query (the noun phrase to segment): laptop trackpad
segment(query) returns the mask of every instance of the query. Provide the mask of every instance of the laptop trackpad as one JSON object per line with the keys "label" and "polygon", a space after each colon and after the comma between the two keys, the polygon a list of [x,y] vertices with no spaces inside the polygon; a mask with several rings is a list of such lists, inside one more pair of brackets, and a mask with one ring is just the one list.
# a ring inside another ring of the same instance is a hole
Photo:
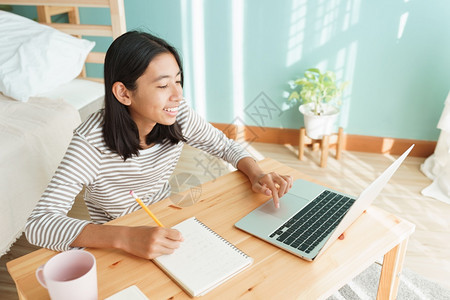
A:
{"label": "laptop trackpad", "polygon": [[280,200],[280,208],[275,207],[272,199],[261,206],[258,210],[265,213],[275,217],[286,221],[310,201],[306,199],[289,193],[286,193]]}

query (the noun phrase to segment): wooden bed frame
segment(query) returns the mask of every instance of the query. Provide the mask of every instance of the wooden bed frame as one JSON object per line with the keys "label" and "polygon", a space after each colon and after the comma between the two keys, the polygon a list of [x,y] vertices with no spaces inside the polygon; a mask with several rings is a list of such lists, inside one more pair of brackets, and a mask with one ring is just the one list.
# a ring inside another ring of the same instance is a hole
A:
{"label": "wooden bed frame", "polygon": [[[80,37],[84,35],[89,36],[94,36],[111,37],[114,39],[126,32],[125,12],[123,0],[33,0],[0,0],[0,4],[17,5],[29,5],[37,7],[38,17],[39,22],[69,34]],[[102,25],[80,24],[78,9],[80,7],[102,7],[110,9],[111,25]],[[91,63],[104,64],[105,52],[90,52],[85,63]],[[69,19],[69,23],[51,23],[51,16],[64,13],[68,13]],[[96,78],[87,78],[84,70],[81,77],[98,81]]]}

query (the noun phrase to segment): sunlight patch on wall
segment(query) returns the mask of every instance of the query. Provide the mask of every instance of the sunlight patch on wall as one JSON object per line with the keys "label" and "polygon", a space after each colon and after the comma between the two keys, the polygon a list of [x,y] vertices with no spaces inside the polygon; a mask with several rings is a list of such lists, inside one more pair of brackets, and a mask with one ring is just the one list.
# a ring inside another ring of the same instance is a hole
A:
{"label": "sunlight patch on wall", "polygon": [[288,46],[288,51],[287,55],[286,66],[288,67],[299,61],[302,57],[303,45],[305,32],[306,16],[306,0],[292,0],[291,17],[291,22],[289,35]]}
{"label": "sunlight patch on wall", "polygon": [[339,14],[339,10],[340,0],[333,0],[329,1],[321,0],[317,12],[315,28],[316,31],[319,32],[319,37],[318,46],[322,46],[329,42],[331,38],[335,35],[336,31]]}
{"label": "sunlight patch on wall", "polygon": [[328,70],[328,59],[325,59],[317,63],[315,67],[323,71]]}
{"label": "sunlight patch on wall", "polygon": [[407,21],[409,14],[409,12],[406,12],[402,14],[399,21],[399,26],[397,36],[397,40],[400,40],[402,38]]}
{"label": "sunlight patch on wall", "polygon": [[334,69],[337,79],[339,79],[343,78],[347,55],[347,48],[343,48],[339,50],[336,56],[336,63]]}
{"label": "sunlight patch on wall", "polygon": [[342,127],[346,128],[348,125],[350,113],[350,107],[352,84],[354,79],[357,55],[358,41],[354,41],[344,50],[338,52],[338,56],[336,64],[336,74],[338,82],[351,81],[345,90],[344,90],[342,98],[343,104],[341,108],[341,112],[339,118],[339,122]]}
{"label": "sunlight patch on wall", "polygon": [[244,73],[243,69],[244,65],[243,58],[244,49],[243,40],[244,29],[243,22],[243,1],[239,0],[233,0],[232,3],[232,65],[233,99],[233,107],[234,117],[244,118]]}
{"label": "sunlight patch on wall", "polygon": [[192,87],[191,83],[192,76],[187,76],[192,73],[190,62],[190,47],[189,40],[190,42],[189,28],[190,28],[189,24],[188,15],[189,15],[188,11],[187,2],[185,1],[181,1],[181,20],[182,42],[182,53],[183,53],[182,57],[184,82],[183,85],[183,95],[189,105],[192,106]]}
{"label": "sunlight patch on wall", "polygon": [[206,90],[205,83],[206,85],[205,70],[205,48],[204,17],[204,5],[203,0],[192,0],[191,4],[192,26],[192,56],[193,66],[192,70],[193,76],[193,94],[195,98],[195,108],[197,113],[206,119]]}
{"label": "sunlight patch on wall", "polygon": [[345,13],[345,17],[344,15],[343,22],[342,31],[344,31],[348,30],[351,26],[356,25],[359,21],[359,14],[360,10],[361,2],[360,0],[348,0],[346,4]]}

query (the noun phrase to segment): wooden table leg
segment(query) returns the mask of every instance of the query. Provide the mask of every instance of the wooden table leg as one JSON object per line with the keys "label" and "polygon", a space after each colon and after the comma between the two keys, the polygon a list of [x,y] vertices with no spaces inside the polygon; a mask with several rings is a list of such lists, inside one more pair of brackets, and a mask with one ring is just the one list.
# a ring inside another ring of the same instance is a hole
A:
{"label": "wooden table leg", "polygon": [[396,246],[384,255],[383,264],[381,271],[380,279],[379,284],[377,295],[377,299],[396,299],[398,290],[400,276],[402,268],[407,246],[408,239],[406,239]]}
{"label": "wooden table leg", "polygon": [[321,140],[312,139],[311,143],[311,147],[312,151],[318,151],[320,148],[321,144]]}
{"label": "wooden table leg", "polygon": [[329,138],[331,138],[327,135],[323,136],[321,144],[321,155],[320,166],[324,168],[327,164],[328,153],[329,147]]}
{"label": "wooden table leg", "polygon": [[301,129],[300,127],[299,140],[299,147],[298,158],[299,160],[303,160],[304,156],[305,138],[306,134],[306,130],[303,126]]}

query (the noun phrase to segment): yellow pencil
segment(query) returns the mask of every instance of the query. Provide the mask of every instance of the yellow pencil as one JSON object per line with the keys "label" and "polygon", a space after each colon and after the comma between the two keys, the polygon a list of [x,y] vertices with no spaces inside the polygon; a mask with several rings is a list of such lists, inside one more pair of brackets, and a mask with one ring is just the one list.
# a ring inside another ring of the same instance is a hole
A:
{"label": "yellow pencil", "polygon": [[135,199],[139,204],[147,213],[160,227],[164,227],[164,226],[156,217],[148,208],[138,197],[133,191],[130,191],[130,193]]}

